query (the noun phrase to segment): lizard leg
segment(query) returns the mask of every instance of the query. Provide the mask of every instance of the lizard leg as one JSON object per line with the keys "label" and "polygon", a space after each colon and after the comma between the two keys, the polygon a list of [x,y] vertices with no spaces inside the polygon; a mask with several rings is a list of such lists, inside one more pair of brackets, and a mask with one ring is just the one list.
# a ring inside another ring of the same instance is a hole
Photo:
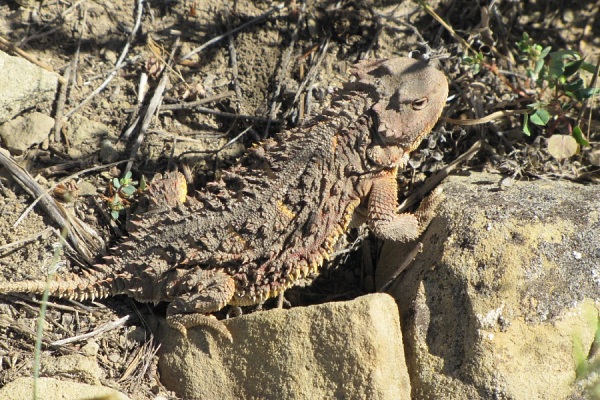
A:
{"label": "lizard leg", "polygon": [[435,214],[435,210],[443,198],[440,192],[435,191],[429,196],[423,200],[415,213],[404,213],[400,214],[396,213],[396,209],[398,201],[398,190],[396,178],[396,169],[384,172],[372,182],[369,198],[368,207],[368,226],[375,235],[381,239],[394,241],[405,242],[417,239],[423,232],[428,225]]}
{"label": "lizard leg", "polygon": [[232,342],[231,335],[225,326],[215,318],[204,314],[217,311],[226,306],[234,295],[235,283],[231,276],[221,270],[204,270],[197,268],[187,272],[169,286],[169,292],[174,299],[169,305],[167,311],[167,323],[187,336],[187,329],[196,326],[206,326],[215,330]]}

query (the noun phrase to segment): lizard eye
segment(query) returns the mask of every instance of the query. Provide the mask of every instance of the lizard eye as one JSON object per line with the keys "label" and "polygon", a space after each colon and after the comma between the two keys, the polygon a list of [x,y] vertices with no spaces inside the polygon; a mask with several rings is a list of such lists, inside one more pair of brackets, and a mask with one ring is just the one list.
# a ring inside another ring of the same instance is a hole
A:
{"label": "lizard eye", "polygon": [[423,98],[415,100],[411,103],[411,106],[413,110],[421,110],[425,108],[428,102],[428,98],[426,97]]}

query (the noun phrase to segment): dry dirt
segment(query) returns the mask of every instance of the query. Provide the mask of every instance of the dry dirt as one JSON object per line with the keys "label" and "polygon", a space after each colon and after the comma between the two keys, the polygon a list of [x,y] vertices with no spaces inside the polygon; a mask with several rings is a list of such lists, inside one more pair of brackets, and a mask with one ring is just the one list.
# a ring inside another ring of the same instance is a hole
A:
{"label": "dry dirt", "polygon": [[[456,40],[414,2],[292,1],[279,10],[271,1],[210,2],[202,1],[144,2],[140,28],[125,59],[127,63],[100,93],[65,122],[57,135],[16,159],[45,187],[86,168],[128,159],[137,135],[121,137],[134,120],[142,74],[148,75],[150,97],[156,88],[166,61],[175,52],[177,59],[204,45],[203,50],[171,67],[163,105],[207,99],[200,109],[163,110],[152,122],[132,165],[134,179],[176,167],[189,170],[190,183],[198,189],[217,177],[246,147],[289,126],[297,125],[326,106],[331,93],[346,79],[346,68],[359,59],[404,54],[415,49],[439,59],[450,79],[453,98],[444,116],[455,118],[477,118],[499,110],[519,108],[515,93],[487,68],[476,74],[460,60],[463,51]],[[122,52],[136,21],[135,1],[40,2],[23,0],[0,2],[0,35],[64,75],[70,65],[73,69],[64,108],[53,104],[40,104],[35,108],[48,115],[67,114],[104,81]],[[432,7],[475,48],[485,45],[492,49],[485,62],[496,62],[514,84],[524,81],[522,69],[515,63],[516,43],[525,31],[539,43],[558,49],[576,49],[595,64],[600,43],[600,14],[596,1],[565,2],[498,1],[490,14],[472,1],[432,1]],[[161,310],[120,298],[90,303],[50,302],[42,351],[45,357],[85,352],[83,348],[90,340],[55,346],[50,342],[92,331],[127,314],[133,317],[122,326],[93,338],[102,370],[99,381],[139,399],[165,395],[154,371],[152,331]],[[492,126],[464,127],[448,124],[436,130],[413,158],[405,179],[411,185],[458,156],[480,137],[489,145],[473,165],[500,168],[518,176],[549,174],[574,176],[573,168],[580,172],[595,171],[583,154],[577,164],[553,162],[540,143],[543,136],[523,137],[519,116],[498,121]],[[32,201],[0,167],[0,273],[7,279],[43,278],[50,267],[59,236],[52,221],[36,208],[14,229],[13,224]],[[0,385],[31,373],[38,302],[26,297],[4,297],[0,303]],[[124,214],[118,223],[111,220],[105,200],[110,180],[123,174],[124,163],[75,178],[79,189],[65,206],[91,226],[110,244],[124,229]],[[344,256],[353,266],[345,276],[369,289],[362,277],[371,275],[358,254]],[[63,254],[61,268],[79,269],[81,265]],[[342,297],[358,294],[359,290],[342,287]],[[592,122],[591,141],[598,140],[598,125]],[[238,28],[242,28],[205,47],[210,40]],[[105,134],[97,134],[94,123],[102,124]],[[531,158],[540,164],[532,167]]]}

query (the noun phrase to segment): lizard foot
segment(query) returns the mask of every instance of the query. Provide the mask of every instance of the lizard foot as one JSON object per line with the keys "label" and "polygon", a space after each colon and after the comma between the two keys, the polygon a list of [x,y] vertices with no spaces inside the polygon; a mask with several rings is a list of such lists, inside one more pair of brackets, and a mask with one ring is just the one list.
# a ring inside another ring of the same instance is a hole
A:
{"label": "lizard foot", "polygon": [[392,171],[383,173],[373,181],[369,196],[368,211],[368,225],[372,232],[378,237],[382,239],[400,242],[406,242],[417,239],[424,231],[435,215],[436,208],[444,198],[440,190],[436,190],[422,201],[418,209],[413,213],[407,213],[397,214],[395,210],[397,203],[397,185],[395,177],[396,171]]}
{"label": "lizard foot", "polygon": [[208,327],[208,328],[212,329],[232,343],[233,339],[231,334],[225,325],[213,316],[197,313],[192,314],[177,314],[167,315],[167,322],[169,326],[181,332],[185,338],[187,335],[187,329],[198,326]]}

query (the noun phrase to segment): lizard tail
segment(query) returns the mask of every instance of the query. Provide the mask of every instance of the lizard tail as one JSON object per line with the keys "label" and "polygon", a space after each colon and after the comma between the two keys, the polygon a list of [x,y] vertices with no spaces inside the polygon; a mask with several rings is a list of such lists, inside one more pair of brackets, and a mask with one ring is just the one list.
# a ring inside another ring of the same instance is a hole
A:
{"label": "lizard tail", "polygon": [[0,282],[0,294],[17,293],[42,294],[47,290],[50,296],[60,298],[72,299],[79,301],[83,301],[88,299],[105,298],[119,293],[120,291],[118,287],[120,279],[113,277],[100,277],[91,271],[86,271],[84,275],[69,274],[66,276],[57,276],[52,280],[48,281],[40,280],[32,280],[12,282]]}

